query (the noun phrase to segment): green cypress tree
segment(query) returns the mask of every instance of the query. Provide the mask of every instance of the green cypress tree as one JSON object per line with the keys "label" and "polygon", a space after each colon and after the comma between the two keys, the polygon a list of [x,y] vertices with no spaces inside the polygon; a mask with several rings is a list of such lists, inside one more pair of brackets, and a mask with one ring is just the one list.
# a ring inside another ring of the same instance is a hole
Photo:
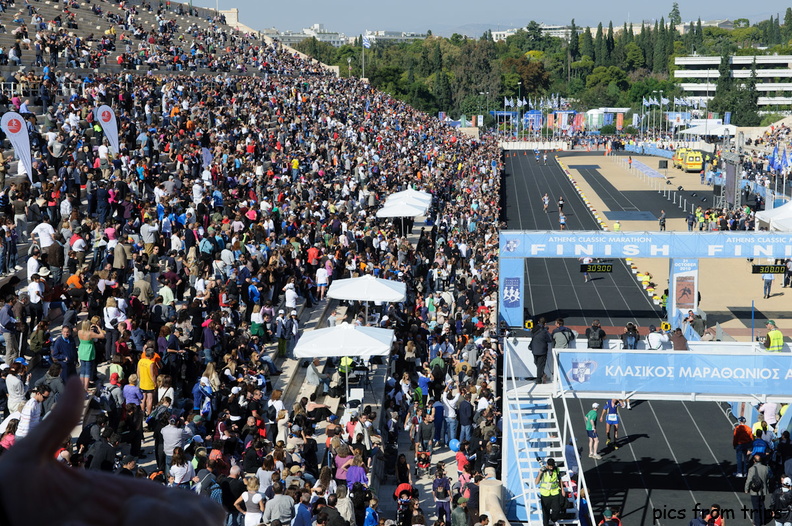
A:
{"label": "green cypress tree", "polygon": [[580,44],[580,56],[587,56],[593,60],[595,53],[595,48],[590,27],[586,27],[581,35]]}
{"label": "green cypress tree", "polygon": [[594,42],[595,52],[594,60],[596,66],[602,66],[607,65],[607,51],[603,29],[602,23],[599,23],[598,25],[596,34]]}
{"label": "green cypress tree", "polygon": [[578,31],[574,19],[572,19],[570,27],[570,39],[568,48],[568,52],[570,60],[573,61],[577,60],[579,56],[579,44]]}

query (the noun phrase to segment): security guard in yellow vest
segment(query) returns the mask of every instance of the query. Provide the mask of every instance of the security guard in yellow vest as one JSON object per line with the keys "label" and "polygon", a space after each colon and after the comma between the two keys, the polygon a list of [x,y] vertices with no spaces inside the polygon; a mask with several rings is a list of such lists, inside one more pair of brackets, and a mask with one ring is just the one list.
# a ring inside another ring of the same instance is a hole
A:
{"label": "security guard in yellow vest", "polygon": [[565,501],[561,484],[561,476],[553,458],[548,458],[545,466],[541,468],[536,478],[535,483],[539,490],[543,516],[543,525],[546,526],[557,522],[562,514],[565,510]]}
{"label": "security guard in yellow vest", "polygon": [[349,357],[342,357],[338,368],[338,372],[343,376],[345,376],[351,372],[354,364],[353,358]]}
{"label": "security guard in yellow vest", "polygon": [[783,339],[783,335],[773,320],[767,320],[766,326],[768,331],[765,338],[764,345],[768,352],[782,352],[784,344]]}

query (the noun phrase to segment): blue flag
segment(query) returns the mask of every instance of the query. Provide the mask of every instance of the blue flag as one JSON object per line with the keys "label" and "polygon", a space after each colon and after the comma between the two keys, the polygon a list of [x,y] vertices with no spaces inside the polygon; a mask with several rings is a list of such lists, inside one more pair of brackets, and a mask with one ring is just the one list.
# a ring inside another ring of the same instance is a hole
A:
{"label": "blue flag", "polygon": [[363,36],[362,40],[362,44],[364,48],[371,48],[371,42],[368,36]]}
{"label": "blue flag", "polygon": [[780,165],[778,157],[778,145],[776,145],[773,151],[772,155],[769,160],[768,166],[772,169],[777,170],[780,168]]}
{"label": "blue flag", "polygon": [[785,148],[782,154],[781,153],[780,165],[780,169],[783,171],[787,169],[789,165],[788,155],[787,154],[786,150]]}

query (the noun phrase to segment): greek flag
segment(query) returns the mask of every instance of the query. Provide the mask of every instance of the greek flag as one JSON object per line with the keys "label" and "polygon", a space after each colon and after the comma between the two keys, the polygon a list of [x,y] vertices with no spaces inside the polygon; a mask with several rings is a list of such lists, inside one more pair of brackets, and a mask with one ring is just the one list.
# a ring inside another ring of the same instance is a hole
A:
{"label": "greek flag", "polygon": [[368,36],[363,36],[362,39],[362,44],[365,49],[371,48],[371,42]]}

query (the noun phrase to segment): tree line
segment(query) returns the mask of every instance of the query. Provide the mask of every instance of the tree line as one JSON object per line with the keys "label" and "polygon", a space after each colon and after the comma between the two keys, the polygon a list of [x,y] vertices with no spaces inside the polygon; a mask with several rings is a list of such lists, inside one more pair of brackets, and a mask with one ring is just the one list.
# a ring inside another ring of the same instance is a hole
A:
{"label": "tree line", "polygon": [[[780,15],[752,24],[746,19],[734,20],[732,29],[704,26],[701,19],[683,26],[678,4],[674,3],[669,15],[651,23],[612,25],[581,28],[571,19],[569,40],[544,34],[539,23],[532,21],[504,41],[495,42],[489,30],[477,39],[455,34],[448,38],[428,34],[427,38],[407,43],[376,43],[365,51],[366,74],[373,86],[429,113],[444,111],[452,116],[482,114],[490,110],[503,108],[503,100],[523,98],[532,104],[556,93],[578,110],[602,107],[629,107],[640,113],[643,100],[662,90],[666,98],[685,96],[673,77],[675,57],[693,55],[718,56],[766,54],[792,54],[792,8],[787,9],[782,21]],[[733,111],[733,124],[757,125],[755,76],[747,81],[734,82],[729,76],[725,83],[722,72],[718,89],[709,111]],[[361,75],[363,49],[359,42],[337,48],[311,38],[298,43],[297,49],[327,64],[339,66],[342,75]]]}

